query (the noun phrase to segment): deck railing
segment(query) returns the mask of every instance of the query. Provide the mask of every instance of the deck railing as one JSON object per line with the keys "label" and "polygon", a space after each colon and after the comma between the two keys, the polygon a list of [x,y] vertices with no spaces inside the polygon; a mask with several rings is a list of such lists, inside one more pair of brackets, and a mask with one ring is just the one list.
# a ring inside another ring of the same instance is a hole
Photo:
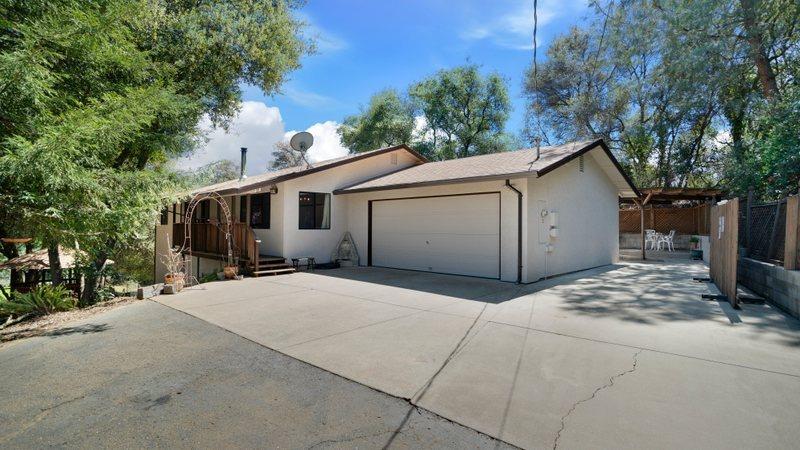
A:
{"label": "deck railing", "polygon": [[[228,244],[225,234],[225,225],[217,223],[192,223],[191,228],[191,252],[200,256],[207,256],[223,260],[227,260],[228,250]],[[254,270],[258,270],[259,243],[252,228],[244,223],[232,223],[231,228],[231,250],[234,261],[253,263]],[[184,242],[185,232],[185,224],[176,222],[173,226],[173,243],[179,247]]]}

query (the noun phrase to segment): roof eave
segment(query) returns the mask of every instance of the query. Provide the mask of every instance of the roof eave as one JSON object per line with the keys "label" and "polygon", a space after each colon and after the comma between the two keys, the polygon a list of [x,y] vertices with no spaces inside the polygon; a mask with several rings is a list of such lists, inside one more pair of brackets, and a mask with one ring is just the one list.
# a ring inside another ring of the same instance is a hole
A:
{"label": "roof eave", "polygon": [[[312,167],[308,169],[268,179],[242,187],[234,187],[214,191],[223,196],[245,193],[258,192],[267,186],[271,185],[323,171],[384,154],[399,150],[405,150],[417,159],[422,163],[430,162],[427,158],[405,144],[401,144],[394,146],[380,149],[370,153],[366,153],[320,167]],[[204,187],[194,191],[194,195],[213,191],[204,190]]]}
{"label": "roof eave", "polygon": [[544,168],[538,171],[539,176],[542,176],[550,172],[587,153],[597,147],[601,147],[612,163],[624,178],[626,182],[634,193],[636,197],[641,197],[642,195],[628,175],[605,143],[603,139],[597,139],[576,152],[572,153],[568,157],[563,158]]}
{"label": "roof eave", "polygon": [[464,183],[471,182],[478,182],[500,180],[511,178],[515,178],[536,176],[536,171],[526,171],[511,173],[458,178],[443,180],[435,180],[423,182],[406,183],[402,183],[391,185],[379,186],[351,189],[347,187],[335,190],[333,193],[336,195],[391,190],[432,186]]}

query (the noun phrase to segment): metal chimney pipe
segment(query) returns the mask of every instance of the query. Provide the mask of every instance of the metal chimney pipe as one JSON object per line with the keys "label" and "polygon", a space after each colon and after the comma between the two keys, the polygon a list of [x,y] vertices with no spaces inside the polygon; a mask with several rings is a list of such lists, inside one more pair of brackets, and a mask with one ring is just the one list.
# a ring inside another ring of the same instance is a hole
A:
{"label": "metal chimney pipe", "polygon": [[240,180],[243,180],[247,178],[246,173],[246,164],[247,148],[245,147],[241,147],[241,152],[240,173]]}

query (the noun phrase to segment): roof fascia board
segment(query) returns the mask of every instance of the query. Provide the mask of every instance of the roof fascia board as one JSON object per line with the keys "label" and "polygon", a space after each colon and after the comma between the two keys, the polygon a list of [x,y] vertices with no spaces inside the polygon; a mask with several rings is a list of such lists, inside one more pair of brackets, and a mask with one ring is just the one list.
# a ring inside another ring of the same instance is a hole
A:
{"label": "roof fascia board", "polygon": [[[355,156],[351,158],[319,167],[313,167],[309,169],[272,178],[250,185],[242,187],[233,187],[216,191],[218,194],[223,196],[253,191],[277,183],[309,175],[326,170],[331,169],[373,157],[399,150],[405,150],[420,161],[422,163],[427,163],[428,159],[406,145],[402,144],[397,146],[389,147],[373,152]],[[198,193],[206,192],[201,190]]]}

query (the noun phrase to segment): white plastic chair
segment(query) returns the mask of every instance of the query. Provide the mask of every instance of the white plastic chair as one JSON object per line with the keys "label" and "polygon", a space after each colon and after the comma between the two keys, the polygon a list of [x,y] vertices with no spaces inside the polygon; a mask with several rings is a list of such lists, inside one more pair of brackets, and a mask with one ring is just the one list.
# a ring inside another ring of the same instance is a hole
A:
{"label": "white plastic chair", "polygon": [[674,245],[673,240],[677,230],[671,230],[668,235],[663,235],[659,236],[658,241],[657,247],[659,251],[662,249],[662,245],[666,243],[667,250],[673,253],[674,249]]}
{"label": "white plastic chair", "polygon": [[653,250],[656,248],[657,240],[657,234],[655,230],[651,229],[645,229],[645,247],[648,249]]}

